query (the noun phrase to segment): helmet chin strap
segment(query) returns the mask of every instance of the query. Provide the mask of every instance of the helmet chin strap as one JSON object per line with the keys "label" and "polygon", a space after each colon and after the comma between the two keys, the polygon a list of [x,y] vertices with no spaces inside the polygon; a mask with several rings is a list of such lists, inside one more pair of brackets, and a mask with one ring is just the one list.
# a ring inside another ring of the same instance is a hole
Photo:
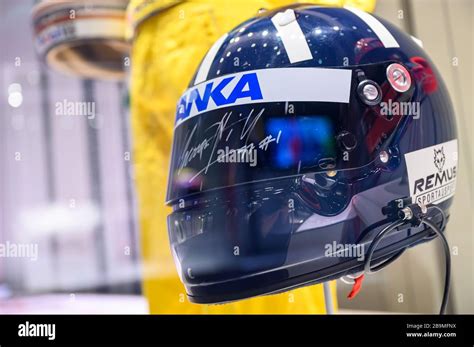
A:
{"label": "helmet chin strap", "polygon": [[[372,258],[377,247],[384,237],[400,227],[410,224],[413,226],[418,226],[423,225],[432,230],[434,232],[425,238],[433,238],[439,236],[440,240],[442,241],[445,253],[445,262],[446,266],[445,273],[445,279],[443,297],[440,309],[438,314],[445,314],[449,293],[451,270],[451,261],[450,248],[447,240],[442,230],[446,225],[446,217],[444,211],[437,206],[433,205],[427,207],[420,204],[407,203],[409,199],[401,199],[390,202],[382,212],[389,216],[382,221],[375,223],[362,232],[359,242],[366,236],[368,232],[391,221],[391,223],[378,232],[371,242],[368,250],[365,255],[364,262],[364,271],[355,276],[351,275],[340,277],[345,283],[354,284],[348,298],[351,299],[356,296],[360,289],[365,274],[371,274],[376,272],[387,266],[398,258],[408,246],[401,250],[391,257],[373,266],[372,265]],[[442,219],[440,228],[433,220],[434,216],[429,216],[429,212],[435,210],[441,215]],[[344,278],[348,276],[349,280]]]}

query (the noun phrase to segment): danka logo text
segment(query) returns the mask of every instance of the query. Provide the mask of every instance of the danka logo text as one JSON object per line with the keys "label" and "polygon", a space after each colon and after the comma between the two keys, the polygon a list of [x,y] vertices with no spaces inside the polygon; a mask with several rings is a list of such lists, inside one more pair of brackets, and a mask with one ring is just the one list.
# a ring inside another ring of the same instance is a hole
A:
{"label": "danka logo text", "polygon": [[252,100],[259,100],[263,99],[262,93],[258,79],[256,72],[243,74],[239,79],[227,97],[223,94],[224,90],[237,76],[226,77],[216,84],[215,81],[210,82],[206,84],[203,91],[199,92],[198,88],[193,89],[182,97],[178,105],[178,119],[186,119],[191,113],[191,110],[194,104],[198,112],[202,112],[207,110],[211,99],[217,107],[229,105],[236,103],[239,99],[248,98]]}

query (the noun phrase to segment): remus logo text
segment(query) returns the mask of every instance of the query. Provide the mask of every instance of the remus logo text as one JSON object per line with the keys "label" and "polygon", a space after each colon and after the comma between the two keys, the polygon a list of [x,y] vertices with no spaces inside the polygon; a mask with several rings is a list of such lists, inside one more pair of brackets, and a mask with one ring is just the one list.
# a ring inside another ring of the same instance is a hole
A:
{"label": "remus logo text", "polygon": [[454,195],[456,183],[458,154],[457,149],[457,140],[453,140],[438,145],[422,149],[405,155],[410,185],[410,193],[414,202],[426,205],[443,201]]}

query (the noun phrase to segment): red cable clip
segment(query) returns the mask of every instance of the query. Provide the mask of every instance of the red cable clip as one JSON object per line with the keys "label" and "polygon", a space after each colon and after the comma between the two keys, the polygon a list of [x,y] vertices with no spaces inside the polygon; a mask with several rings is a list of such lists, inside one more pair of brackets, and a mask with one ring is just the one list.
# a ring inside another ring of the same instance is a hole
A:
{"label": "red cable clip", "polygon": [[364,274],[361,274],[360,276],[354,279],[354,283],[351,291],[348,295],[347,298],[350,299],[354,298],[359,292],[360,291],[362,286],[362,282],[364,278]]}

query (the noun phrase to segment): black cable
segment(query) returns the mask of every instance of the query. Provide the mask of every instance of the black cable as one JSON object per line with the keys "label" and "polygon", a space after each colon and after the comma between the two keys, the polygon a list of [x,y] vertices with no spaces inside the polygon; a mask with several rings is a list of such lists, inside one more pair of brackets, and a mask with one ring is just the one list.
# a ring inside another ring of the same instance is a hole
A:
{"label": "black cable", "polygon": [[366,254],[364,262],[364,273],[368,274],[372,273],[371,268],[371,262],[373,254],[375,250],[375,249],[383,238],[384,237],[389,233],[399,227],[407,223],[406,222],[405,220],[397,220],[399,221],[392,222],[378,233],[370,244],[369,248]]}
{"label": "black cable", "polygon": [[357,244],[361,242],[369,232],[373,230],[378,227],[382,226],[386,224],[391,221],[387,218],[383,219],[370,225],[363,230],[359,236],[356,242]]}
{"label": "black cable", "polygon": [[[371,272],[373,273],[377,272],[381,270],[395,261],[402,255],[409,246],[406,246],[387,259],[383,260],[379,263],[371,267]],[[412,236],[409,228],[408,235],[408,236]]]}
{"label": "black cable", "polygon": [[379,271],[395,261],[396,260],[402,255],[407,248],[408,247],[406,247],[402,249],[389,258],[372,267],[371,268],[371,272],[374,273]]}
{"label": "black cable", "polygon": [[[440,213],[442,217],[441,226],[438,228],[442,231],[444,231],[445,228],[447,223],[447,219],[445,215],[443,210],[439,207],[435,205],[429,205],[428,208],[428,212],[431,210],[438,210]],[[425,240],[431,240],[437,237],[437,236],[436,232],[433,233],[425,237]]]}
{"label": "black cable", "polygon": [[[377,228],[387,224],[394,219],[386,218],[385,218],[366,227],[360,234],[357,240],[356,239],[356,244],[360,244],[363,239],[369,234],[369,232]],[[383,268],[387,266],[396,260],[403,254],[407,247],[405,247],[387,259],[385,259],[376,265],[372,267],[371,271],[372,273],[377,272]],[[344,276],[340,278],[342,279]]]}
{"label": "black cable", "polygon": [[428,205],[428,212],[431,210],[436,210],[441,214],[442,218],[442,222],[440,227],[438,228],[441,229],[443,231],[446,226],[447,222],[447,219],[445,214],[443,210],[439,207],[435,205]]}
{"label": "black cable", "polygon": [[451,268],[451,254],[449,244],[444,234],[435,224],[430,221],[426,219],[422,219],[421,222],[429,227],[439,235],[444,247],[445,255],[445,267],[446,265],[445,274],[445,279],[442,302],[440,310],[440,314],[445,314],[449,293],[450,286]]}
{"label": "black cable", "polygon": [[[384,219],[374,223],[365,228],[360,234],[356,241],[357,245],[358,244],[367,236],[369,232],[388,223],[394,219],[388,218],[388,217]],[[441,230],[444,230],[447,221],[443,210],[439,207],[435,205],[428,205],[428,211],[433,210],[435,209],[439,211],[442,217],[442,223]]]}
{"label": "black cable", "polygon": [[[397,228],[407,223],[406,219],[393,222],[387,226],[377,234],[371,243],[365,257],[364,264],[364,273],[370,274],[379,270],[398,258],[405,249],[403,249],[392,257],[373,267],[371,267],[371,263],[374,251],[383,238],[388,234]],[[444,284],[443,297],[440,310],[440,314],[444,314],[446,309],[449,293],[451,270],[451,258],[449,244],[444,234],[439,227],[426,218],[422,218],[419,223],[424,224],[435,232],[441,239],[443,243],[445,253],[446,265],[445,282]],[[440,209],[443,218],[442,222],[442,226],[445,226],[446,219],[443,211]]]}

